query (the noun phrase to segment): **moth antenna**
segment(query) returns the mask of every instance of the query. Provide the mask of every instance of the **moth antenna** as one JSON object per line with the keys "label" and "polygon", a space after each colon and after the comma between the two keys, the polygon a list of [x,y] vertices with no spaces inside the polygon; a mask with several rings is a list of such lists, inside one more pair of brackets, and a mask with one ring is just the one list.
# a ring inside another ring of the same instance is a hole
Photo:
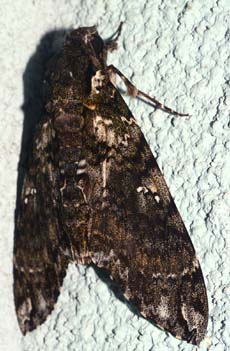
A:
{"label": "moth antenna", "polygon": [[140,96],[138,97],[143,97],[148,100],[152,102],[156,107],[164,111],[176,116],[186,117],[190,115],[188,114],[180,113],[166,106],[157,100],[153,97],[150,96],[142,91],[138,89],[129,81],[127,77],[125,77],[121,71],[114,66],[113,65],[109,65],[107,68],[110,72],[114,73],[120,76],[120,77],[126,86],[127,88],[127,94],[130,96],[135,97]]}
{"label": "moth antenna", "polygon": [[117,29],[113,35],[112,33],[112,36],[108,39],[104,41],[105,43],[105,45],[106,49],[110,51],[111,52],[117,49],[117,41],[120,35],[122,30],[123,22],[120,22],[120,23]]}

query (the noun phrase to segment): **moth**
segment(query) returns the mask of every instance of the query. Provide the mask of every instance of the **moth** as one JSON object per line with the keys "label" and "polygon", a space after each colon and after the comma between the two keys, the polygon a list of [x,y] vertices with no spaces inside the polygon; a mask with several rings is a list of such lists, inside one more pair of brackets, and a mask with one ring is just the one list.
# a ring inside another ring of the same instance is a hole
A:
{"label": "moth", "polygon": [[199,344],[206,333],[208,317],[208,307],[206,290],[202,273],[193,245],[155,159],[135,119],[120,94],[115,81],[117,75],[123,80],[130,95],[144,97],[163,110],[176,115],[183,115],[165,106],[138,89],[114,66],[106,64],[107,52],[116,49],[122,23],[115,34],[107,41],[102,40],[95,26],[80,28],[69,33],[61,51],[52,58],[48,65],[45,81],[46,100],[45,105],[46,114],[37,127],[34,137],[27,170],[24,178],[16,224],[14,251],[14,291],[16,311],[20,328],[23,334],[34,329],[45,321],[56,303],[69,262],[93,266],[106,270],[127,301],[134,305],[142,316],[173,335],[192,344]]}

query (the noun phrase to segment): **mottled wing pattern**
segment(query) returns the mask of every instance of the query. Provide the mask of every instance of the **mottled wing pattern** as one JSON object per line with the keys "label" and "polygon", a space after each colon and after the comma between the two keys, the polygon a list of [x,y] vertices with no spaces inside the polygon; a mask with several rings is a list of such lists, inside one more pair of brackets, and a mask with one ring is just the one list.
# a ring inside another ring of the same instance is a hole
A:
{"label": "mottled wing pattern", "polygon": [[63,235],[62,226],[60,222],[60,193],[57,186],[58,180],[58,173],[55,164],[55,155],[56,149],[55,132],[50,121],[48,120],[41,123],[37,130],[34,141],[32,154],[30,158],[28,170],[24,180],[19,211],[16,221],[16,226],[14,246],[14,292],[17,315],[20,327],[24,334],[28,331],[32,330],[42,323],[50,313],[58,297],[67,266],[68,262],[69,246],[67,237]]}
{"label": "mottled wing pattern", "polygon": [[136,305],[142,315],[148,318],[160,327],[169,331],[175,336],[195,344],[199,343],[205,334],[207,323],[207,297],[202,272],[191,241],[159,168],[141,131],[118,92],[114,96],[114,105],[109,106],[101,104],[96,110],[89,113],[86,122],[86,128],[88,132],[83,143],[86,167],[81,179],[87,177],[87,189],[85,196],[91,209],[88,245],[91,258],[96,266],[106,268],[109,272],[111,277],[121,288],[126,298]]}

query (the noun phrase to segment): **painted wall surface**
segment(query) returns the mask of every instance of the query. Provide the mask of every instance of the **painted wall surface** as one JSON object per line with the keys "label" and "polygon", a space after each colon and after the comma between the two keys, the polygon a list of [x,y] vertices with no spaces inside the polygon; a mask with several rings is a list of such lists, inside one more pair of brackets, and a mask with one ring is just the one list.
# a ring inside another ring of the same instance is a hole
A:
{"label": "painted wall surface", "polygon": [[[161,168],[194,244],[203,270],[208,293],[210,313],[208,333],[198,350],[210,350],[221,351],[230,349],[230,311],[229,306],[230,280],[230,223],[229,219],[230,199],[230,165],[229,116],[230,97],[229,90],[230,9],[228,0],[154,1],[73,0],[59,1],[52,0],[16,1],[1,1],[0,18],[0,41],[1,45],[0,66],[1,99],[0,128],[0,276],[0,351],[7,351],[106,351],[195,350],[195,347],[177,340],[136,315],[111,292],[106,284],[100,280],[91,268],[70,266],[56,308],[45,324],[23,338],[19,330],[14,309],[13,292],[12,259],[15,205],[17,186],[17,171],[20,152],[24,117],[34,120],[41,110],[40,79],[47,53],[63,29],[97,24],[99,32],[103,38],[109,37],[115,30],[121,20],[125,22],[117,51],[109,55],[109,63],[113,63],[142,90],[154,96],[167,105],[181,112],[186,112],[192,115],[191,119],[176,118],[130,97],[125,99],[141,127]],[[31,131],[28,127],[28,138]]]}

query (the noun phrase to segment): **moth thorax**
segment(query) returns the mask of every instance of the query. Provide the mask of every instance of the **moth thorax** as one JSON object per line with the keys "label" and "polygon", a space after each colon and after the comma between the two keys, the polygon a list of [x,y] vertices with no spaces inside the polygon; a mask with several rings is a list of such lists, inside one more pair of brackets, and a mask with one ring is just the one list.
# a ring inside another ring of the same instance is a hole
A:
{"label": "moth thorax", "polygon": [[107,79],[107,75],[101,70],[97,70],[94,76],[92,76],[91,83],[91,93],[92,95],[97,94],[99,94],[101,89],[106,85]]}
{"label": "moth thorax", "polygon": [[85,28],[83,31],[82,35],[81,35],[83,40],[85,43],[86,44],[91,43],[95,38],[96,32],[97,34],[96,26],[92,26],[92,27]]}

